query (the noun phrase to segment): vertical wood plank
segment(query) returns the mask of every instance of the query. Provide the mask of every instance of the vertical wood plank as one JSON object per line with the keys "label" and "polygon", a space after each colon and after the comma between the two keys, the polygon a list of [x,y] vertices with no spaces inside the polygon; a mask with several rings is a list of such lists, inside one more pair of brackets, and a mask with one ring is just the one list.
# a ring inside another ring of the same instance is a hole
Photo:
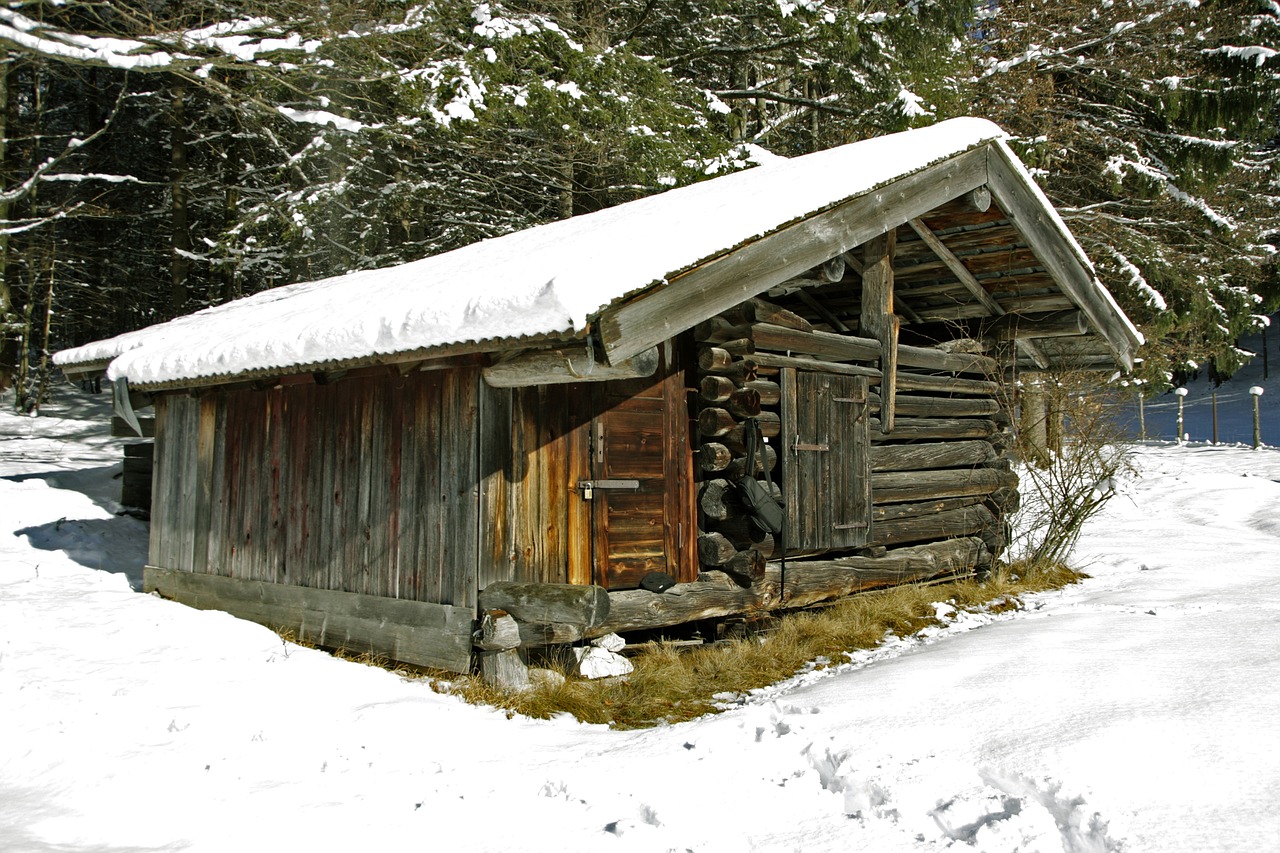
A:
{"label": "vertical wood plank", "polygon": [[193,571],[207,572],[209,563],[209,544],[211,523],[215,440],[218,410],[218,400],[215,394],[209,393],[199,400],[195,481],[196,493],[193,523],[192,560]]}
{"label": "vertical wood plank", "polygon": [[153,454],[152,506],[149,532],[148,561],[152,566],[173,568],[164,549],[166,542],[166,529],[169,519],[167,511],[172,466],[169,459],[168,404],[171,395],[161,394],[156,397],[154,403],[156,422],[156,439]]}

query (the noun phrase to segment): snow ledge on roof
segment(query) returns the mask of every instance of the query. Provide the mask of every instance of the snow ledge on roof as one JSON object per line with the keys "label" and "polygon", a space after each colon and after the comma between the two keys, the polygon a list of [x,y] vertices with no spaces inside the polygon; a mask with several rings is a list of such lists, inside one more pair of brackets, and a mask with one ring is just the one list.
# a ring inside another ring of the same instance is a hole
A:
{"label": "snow ledge on roof", "polygon": [[593,213],[483,241],[451,252],[400,265],[274,289],[146,329],[57,354],[56,362],[65,365],[111,359],[110,378],[127,377],[133,385],[149,385],[303,367],[474,342],[572,333],[584,329],[590,317],[615,300],[669,278],[727,250],[960,153],[1004,137],[1002,129],[986,119],[958,118],[920,129],[871,139],[720,177]]}

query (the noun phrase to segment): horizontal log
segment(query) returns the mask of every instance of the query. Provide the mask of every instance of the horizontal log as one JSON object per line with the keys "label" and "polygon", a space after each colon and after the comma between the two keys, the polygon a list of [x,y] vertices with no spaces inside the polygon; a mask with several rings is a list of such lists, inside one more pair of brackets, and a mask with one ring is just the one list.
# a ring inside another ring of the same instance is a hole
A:
{"label": "horizontal log", "polygon": [[[746,453],[745,444],[745,425],[740,424],[722,435],[718,439],[733,451],[737,457]],[[778,414],[770,411],[762,411],[761,415],[755,419],[759,427],[761,435],[766,438],[778,437],[781,430],[781,422]]]}
{"label": "horizontal log", "polygon": [[701,532],[698,536],[697,543],[699,562],[705,566],[719,567],[724,565],[738,552],[732,541],[722,534]]}
{"label": "horizontal log", "polygon": [[720,315],[731,324],[749,325],[760,322],[807,332],[812,330],[812,325],[802,316],[766,300],[755,297]]}
{"label": "horizontal log", "polygon": [[715,478],[704,482],[699,491],[699,508],[707,519],[722,521],[742,514],[742,508],[737,498],[736,489],[728,479]]}
{"label": "horizontal log", "polygon": [[856,361],[873,362],[881,357],[881,346],[876,340],[820,331],[805,332],[765,323],[757,323],[751,327],[751,338],[757,350],[768,350],[799,353],[837,362]]}
{"label": "horizontal log", "polygon": [[1014,473],[988,468],[956,469],[878,473],[871,476],[872,501],[877,504],[930,500],[949,497],[961,497],[973,495],[988,495],[1000,488],[1012,488],[1017,486],[1018,478]]}
{"label": "horizontal log", "polygon": [[948,498],[912,503],[905,503],[882,505],[873,505],[872,510],[873,525],[880,522],[892,521],[919,516],[934,515],[985,502],[983,496],[967,496],[969,497]]}
{"label": "horizontal log", "polygon": [[520,622],[539,623],[563,622],[593,626],[601,624],[608,616],[609,598],[606,590],[601,586],[542,583],[521,583],[500,581],[489,584],[479,594],[478,603],[481,610],[504,610]]}
{"label": "horizontal log", "polygon": [[713,374],[709,374],[702,377],[699,388],[701,397],[706,403],[719,404],[727,401],[739,386],[729,377]]}
{"label": "horizontal log", "polygon": [[154,455],[155,442],[137,442],[123,445],[124,458],[146,459],[152,459]]}
{"label": "horizontal log", "polygon": [[910,373],[899,371],[897,378],[897,390],[902,391],[921,391],[925,392],[993,396],[999,393],[1000,385],[994,381]]}
{"label": "horizontal log", "polygon": [[728,369],[734,360],[734,354],[720,347],[708,346],[700,349],[698,355],[698,364],[701,372],[718,373]]}
{"label": "horizontal log", "polygon": [[527,623],[519,622],[518,626],[520,634],[521,645],[525,647],[542,647],[551,645],[572,644],[582,640],[587,629],[584,625],[568,623]]}
{"label": "horizontal log", "polygon": [[[751,474],[758,475],[765,471],[771,471],[775,468],[777,461],[777,453],[772,444],[763,444],[758,448],[754,467],[755,471]],[[733,483],[746,473],[746,461],[745,456],[738,456],[724,470],[724,477]]]}
{"label": "horizontal log", "polygon": [[761,367],[774,368],[792,368],[797,370],[845,375],[866,376],[874,384],[881,380],[883,374],[879,369],[858,365],[849,365],[817,359],[778,355],[767,353],[757,353],[752,356],[753,361]]}
{"label": "horizontal log", "polygon": [[900,445],[884,445],[871,448],[870,456],[871,470],[875,472],[908,471],[961,467],[973,467],[985,464],[997,458],[995,451],[990,442],[979,440]]}
{"label": "horizontal log", "polygon": [[728,581],[714,582],[721,572],[702,573],[708,582],[681,583],[659,596],[641,590],[613,591],[608,622],[585,633],[590,636],[663,627],[699,620],[782,609],[803,607],[877,588],[973,571],[990,564],[990,554],[980,538],[960,538],[918,546],[891,550],[882,557],[852,556],[829,560],[787,561],[784,590],[778,564],[768,564],[764,578],[744,589]]}
{"label": "horizontal log", "polygon": [[700,468],[705,472],[712,473],[725,470],[733,462],[734,456],[732,451],[723,444],[716,442],[704,442],[696,452],[697,460]]}
{"label": "horizontal log", "polygon": [[759,396],[759,401],[762,406],[775,406],[780,403],[781,395],[780,385],[776,382],[768,380],[757,380],[746,383],[745,387],[752,390]]}
{"label": "horizontal log", "polygon": [[748,549],[737,553],[725,563],[720,568],[744,586],[748,586],[762,579],[766,572],[766,559],[760,551],[753,549]]}
{"label": "horizontal log", "polygon": [[733,415],[725,409],[717,407],[706,407],[701,410],[698,417],[699,431],[703,436],[712,437],[723,436],[739,425]]}
{"label": "horizontal log", "polygon": [[963,353],[948,353],[934,348],[903,345],[898,346],[898,365],[905,367],[913,367],[955,373],[977,373],[989,376],[997,375],[1000,369],[997,360],[986,355]]}
{"label": "horizontal log", "polygon": [[602,358],[597,359],[593,349],[585,346],[578,347],[527,351],[508,360],[482,369],[483,380],[492,387],[526,387],[540,385],[607,381],[648,377],[656,372],[659,361],[657,349],[651,348],[616,364],[609,364]]}
{"label": "horizontal log", "polygon": [[873,524],[870,543],[887,546],[957,537],[973,536],[999,524],[998,518],[983,504],[974,504],[931,515],[914,516],[881,522]]}
{"label": "horizontal log", "polygon": [[1003,515],[1009,515],[1018,511],[1021,506],[1021,493],[1015,488],[1010,487],[997,490],[987,497],[987,504]]}
{"label": "horizontal log", "polygon": [[714,522],[714,531],[728,538],[739,551],[754,548],[767,557],[773,556],[776,546],[776,541],[772,535],[745,516]]}
{"label": "horizontal log", "polygon": [[694,340],[703,343],[712,343],[716,344],[748,337],[750,332],[749,325],[736,325],[728,320],[721,317],[713,317],[699,323],[693,329]]}
{"label": "horizontal log", "polygon": [[870,420],[870,437],[873,442],[900,440],[935,440],[977,438],[987,438],[997,433],[997,425],[992,419],[964,418],[897,418],[891,434],[881,432],[879,420],[874,418]]}
{"label": "horizontal log", "polygon": [[725,408],[733,415],[738,418],[747,418],[756,417],[761,414],[761,401],[759,393],[747,387],[736,390],[724,404]]}
{"label": "horizontal log", "polygon": [[[895,415],[926,417],[977,417],[994,415],[1000,411],[1000,404],[994,399],[926,397],[898,394],[895,398]],[[874,410],[879,410],[882,402],[879,395],[872,395],[869,402]]]}
{"label": "horizontal log", "polygon": [[1007,314],[991,322],[985,329],[985,334],[995,341],[1002,342],[1040,338],[1069,337],[1090,334],[1088,319],[1081,310],[1069,310],[1035,314]]}

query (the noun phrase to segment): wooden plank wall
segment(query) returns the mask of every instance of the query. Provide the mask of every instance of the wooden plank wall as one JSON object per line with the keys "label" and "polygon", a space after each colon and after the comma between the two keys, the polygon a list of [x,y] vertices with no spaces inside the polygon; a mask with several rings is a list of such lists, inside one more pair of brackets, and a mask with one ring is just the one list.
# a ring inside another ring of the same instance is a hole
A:
{"label": "wooden plank wall", "polygon": [[358,378],[321,386],[305,380],[262,390],[211,391],[199,398],[182,394],[163,394],[156,403],[162,437],[157,439],[154,512],[150,561],[155,566],[245,579],[469,607],[474,606],[480,559],[479,375],[476,367],[396,376]]}
{"label": "wooden plank wall", "polygon": [[481,589],[496,581],[542,582],[551,583],[590,583],[589,507],[574,493],[574,483],[590,475],[582,467],[586,461],[590,411],[588,391],[577,385],[555,385],[519,388],[493,388],[482,384],[480,398],[484,428],[480,443],[482,542],[479,583]]}

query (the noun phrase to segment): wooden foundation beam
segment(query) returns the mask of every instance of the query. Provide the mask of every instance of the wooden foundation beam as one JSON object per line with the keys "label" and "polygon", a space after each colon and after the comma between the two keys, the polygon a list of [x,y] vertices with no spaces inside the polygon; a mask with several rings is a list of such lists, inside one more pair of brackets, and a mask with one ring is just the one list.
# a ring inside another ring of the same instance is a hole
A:
{"label": "wooden foundation beam", "polygon": [[198,609],[217,610],[273,628],[292,630],[301,640],[325,647],[374,652],[398,661],[463,673],[470,671],[473,621],[473,612],[468,608],[240,579],[147,566],[144,570],[144,590]]}
{"label": "wooden foundation beam", "polygon": [[678,584],[660,595],[640,590],[611,592],[610,616],[603,625],[585,631],[587,636],[663,627],[703,619],[802,607],[868,590],[947,575],[967,573],[990,565],[991,554],[980,538],[960,538],[890,551],[883,557],[854,556],[822,560],[787,561],[784,587],[779,565],[770,563],[763,578],[745,589],[726,578],[723,583],[714,582],[714,571],[708,581]]}

